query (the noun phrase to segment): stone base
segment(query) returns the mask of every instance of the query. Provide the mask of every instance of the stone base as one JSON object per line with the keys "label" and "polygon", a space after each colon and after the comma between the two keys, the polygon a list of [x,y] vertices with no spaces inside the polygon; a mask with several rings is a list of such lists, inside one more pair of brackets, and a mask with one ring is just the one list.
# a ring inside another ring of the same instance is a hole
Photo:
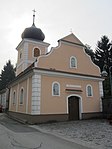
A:
{"label": "stone base", "polygon": [[66,114],[55,114],[41,115],[32,115],[28,114],[20,113],[9,111],[8,114],[11,118],[21,122],[24,123],[32,124],[43,123],[51,122],[62,121],[67,121],[68,119],[68,115]]}
{"label": "stone base", "polygon": [[102,112],[93,112],[91,113],[82,113],[82,119],[92,119],[103,118],[103,116]]}
{"label": "stone base", "polygon": [[[69,115],[67,114],[56,114],[40,115],[33,115],[21,113],[9,111],[8,114],[11,118],[23,123],[34,124],[51,122],[68,121],[69,119]],[[102,118],[102,113],[98,112],[94,112],[96,113],[82,113],[82,117],[83,121],[85,119]]]}

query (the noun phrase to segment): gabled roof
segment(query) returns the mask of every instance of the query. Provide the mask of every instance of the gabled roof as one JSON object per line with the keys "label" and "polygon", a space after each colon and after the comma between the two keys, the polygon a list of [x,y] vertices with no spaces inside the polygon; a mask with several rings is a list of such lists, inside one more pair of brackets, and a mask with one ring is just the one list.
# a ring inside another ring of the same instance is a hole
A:
{"label": "gabled roof", "polygon": [[71,43],[79,45],[84,46],[82,42],[72,33],[67,36],[59,40],[60,41],[64,41],[70,43]]}

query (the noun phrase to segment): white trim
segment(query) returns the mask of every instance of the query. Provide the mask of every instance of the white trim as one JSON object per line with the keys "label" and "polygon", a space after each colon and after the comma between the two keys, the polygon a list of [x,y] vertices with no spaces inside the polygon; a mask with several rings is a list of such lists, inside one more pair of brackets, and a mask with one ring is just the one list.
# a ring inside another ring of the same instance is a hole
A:
{"label": "white trim", "polygon": [[16,48],[18,50],[24,42],[26,42],[40,45],[44,47],[47,47],[51,44],[48,43],[36,41],[28,39],[24,38],[26,39],[24,39],[20,42]]}
{"label": "white trim", "polygon": [[[87,84],[86,87],[86,96],[89,97],[93,97],[93,88],[91,84]],[[91,96],[88,95],[88,87],[92,88],[91,89]]]}
{"label": "white trim", "polygon": [[[51,76],[65,77],[70,78],[77,78],[75,79],[79,78],[77,79],[88,80],[93,80],[102,81],[105,79],[95,77],[93,76],[94,77],[90,76],[83,76],[75,74],[69,74],[65,72],[66,73],[64,73],[53,71],[42,70],[34,69],[34,72],[39,74]],[[100,77],[100,76],[99,75],[99,77]]]}
{"label": "white trim", "polygon": [[26,113],[28,113],[28,100],[29,88],[29,78],[27,79],[27,83],[26,96]]}
{"label": "white trim", "polygon": [[[60,83],[55,81],[52,83],[52,96],[60,96]],[[54,84],[58,84],[59,94],[57,95],[55,95],[53,90]]]}
{"label": "white trim", "polygon": [[23,61],[21,61],[18,65],[17,63],[17,68],[19,68],[23,63]]}
{"label": "white trim", "polygon": [[99,85],[100,97],[103,97],[104,96],[103,89],[103,85],[101,80],[99,83]]}
{"label": "white trim", "polygon": [[102,113],[103,109],[102,101],[101,97],[105,96],[104,95],[103,90],[103,85],[101,81],[100,80],[99,85],[100,97],[100,110]]}
{"label": "white trim", "polygon": [[19,84],[18,82],[17,89],[17,98],[16,109],[16,113],[18,110],[19,98]]}
{"label": "white trim", "polygon": [[32,97],[31,110],[31,114],[35,115],[36,114],[40,114],[40,106],[41,102],[40,104],[41,96],[41,75],[35,74],[32,76]]}
{"label": "white trim", "polygon": [[32,58],[35,59],[39,57],[34,57],[34,49],[38,49],[40,54],[39,56],[41,56],[41,51],[39,47],[38,46],[34,46],[36,47],[33,47],[32,54]]}
{"label": "white trim", "polygon": [[25,43],[24,46],[24,51],[23,64],[23,70],[25,70],[28,66],[28,61],[27,63],[28,57],[28,43]]}
{"label": "white trim", "polygon": [[[75,56],[71,56],[70,58],[69,65],[70,63],[70,68],[75,69],[77,69],[77,58]],[[73,68],[71,61],[73,58],[75,61],[75,66]]]}
{"label": "white trim", "polygon": [[17,65],[17,69],[18,68],[25,63],[30,64],[34,62],[33,60],[25,60],[21,62]]}
{"label": "white trim", "polygon": [[45,47],[45,54],[49,53],[48,52],[48,47]]}
{"label": "white trim", "polygon": [[76,85],[66,84],[66,87],[70,87],[77,88],[81,88],[81,85]]}
{"label": "white trim", "polygon": [[57,47],[51,47],[51,49],[49,53],[45,55],[41,55],[38,59],[38,64],[39,62],[39,61],[41,58],[42,57],[46,57],[50,56],[54,51],[55,53],[55,50],[58,50],[61,46],[61,42],[59,42]]}
{"label": "white trim", "polygon": [[83,110],[82,101],[82,97],[80,95],[76,94],[70,94],[69,96],[68,95],[66,99],[67,103],[67,114],[69,114],[69,113],[68,109],[69,111],[68,107],[68,103],[69,97],[75,96],[75,97],[79,97],[79,118],[81,121],[82,117]]}
{"label": "white trim", "polygon": [[[18,57],[20,60],[18,63],[17,64],[17,69],[21,66],[22,67],[22,71],[24,71],[28,66],[28,61],[27,63],[28,57],[28,43],[25,42],[23,46],[20,50],[21,51],[17,53],[19,54]],[[21,60],[20,58],[20,54],[22,53],[22,55]]]}

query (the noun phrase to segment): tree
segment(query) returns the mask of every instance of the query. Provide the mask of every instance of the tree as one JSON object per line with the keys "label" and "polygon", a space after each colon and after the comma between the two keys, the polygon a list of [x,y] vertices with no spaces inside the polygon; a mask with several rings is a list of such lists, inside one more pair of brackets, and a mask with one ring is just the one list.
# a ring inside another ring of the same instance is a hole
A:
{"label": "tree", "polygon": [[[93,62],[97,65],[98,65],[102,73],[103,69],[104,71],[105,69],[109,75],[109,71],[110,66],[112,66],[112,43],[110,42],[108,37],[104,35],[105,36],[102,36],[100,41],[97,42],[97,47],[95,53],[94,61]],[[103,83],[104,91],[104,96],[109,96],[110,94],[110,85],[109,76],[108,74],[108,76]],[[112,73],[112,70],[111,71]]]}
{"label": "tree", "polygon": [[97,42],[97,47],[95,51],[95,56],[94,63],[100,67],[101,71],[103,71],[104,67],[104,66],[108,66],[104,68],[108,71],[106,72],[109,72],[109,68],[112,64],[112,45],[111,47],[112,43],[111,44],[108,37],[104,35],[105,36],[102,36],[100,41]]}
{"label": "tree", "polygon": [[90,56],[92,61],[94,61],[95,55],[92,49],[91,50],[91,45],[90,47],[87,43],[85,46],[85,52]]}
{"label": "tree", "polygon": [[[109,71],[110,71],[111,71],[111,75],[112,73],[112,68],[111,70],[109,70],[110,67],[111,65],[112,67],[112,44],[109,40],[109,38],[105,35],[103,36],[102,36],[100,41],[97,42],[97,46],[95,52],[93,52],[93,51],[89,45],[85,45],[85,50],[88,55],[91,56],[92,61],[100,68],[101,72],[104,70],[108,71],[106,72],[109,74]],[[107,77],[103,83],[104,92],[104,96],[109,96],[110,94],[110,80],[109,75],[107,75],[109,76]]]}
{"label": "tree", "polygon": [[0,90],[5,89],[7,87],[8,83],[12,81],[15,77],[15,71],[12,64],[11,65],[11,61],[9,60],[4,67],[1,73],[0,78]]}

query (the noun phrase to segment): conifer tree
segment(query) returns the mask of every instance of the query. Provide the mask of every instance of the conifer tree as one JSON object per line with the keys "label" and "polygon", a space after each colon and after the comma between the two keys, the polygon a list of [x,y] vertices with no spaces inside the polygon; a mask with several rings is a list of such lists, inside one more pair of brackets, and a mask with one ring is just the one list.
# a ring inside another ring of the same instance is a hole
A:
{"label": "conifer tree", "polygon": [[[85,44],[85,49],[86,53],[90,56],[93,62],[98,66],[99,66],[101,73],[104,70],[106,70],[108,74],[108,75],[104,82],[103,81],[104,92],[104,96],[109,96],[110,94],[110,80],[109,76],[110,70],[112,75],[112,44],[109,40],[109,38],[105,35],[103,36],[102,36],[100,41],[97,42],[97,46],[95,51],[92,50],[90,46],[86,45]],[[111,70],[108,69],[111,68]]]}
{"label": "conifer tree", "polygon": [[108,37],[104,35],[105,36],[102,36],[100,41],[97,42],[97,47],[95,52],[95,56],[94,63],[99,66],[99,67],[102,73],[103,70],[106,70],[108,74],[108,75],[104,82],[103,81],[104,92],[104,96],[109,96],[110,94],[110,77],[109,79],[110,75],[109,74],[111,70],[111,75],[112,73],[112,69],[110,70],[108,69],[111,68],[112,64],[112,43],[110,42]]}
{"label": "conifer tree", "polygon": [[91,48],[91,45],[90,47],[87,43],[85,46],[85,52],[90,56],[92,61],[94,61],[95,55],[95,54]]}
{"label": "conifer tree", "polygon": [[0,80],[0,90],[5,89],[7,87],[8,83],[12,81],[15,77],[15,73],[12,63],[11,65],[11,61],[9,60],[4,67],[2,71],[0,77],[1,75]]}
{"label": "conifer tree", "polygon": [[108,37],[104,35],[105,36],[102,36],[100,41],[97,42],[97,47],[95,51],[95,56],[94,63],[100,67],[101,71],[103,71],[105,65],[106,67],[107,65],[107,69],[105,66],[105,70],[106,68],[108,73],[109,72],[109,68],[112,64],[112,49],[111,45],[112,45],[110,42]]}

